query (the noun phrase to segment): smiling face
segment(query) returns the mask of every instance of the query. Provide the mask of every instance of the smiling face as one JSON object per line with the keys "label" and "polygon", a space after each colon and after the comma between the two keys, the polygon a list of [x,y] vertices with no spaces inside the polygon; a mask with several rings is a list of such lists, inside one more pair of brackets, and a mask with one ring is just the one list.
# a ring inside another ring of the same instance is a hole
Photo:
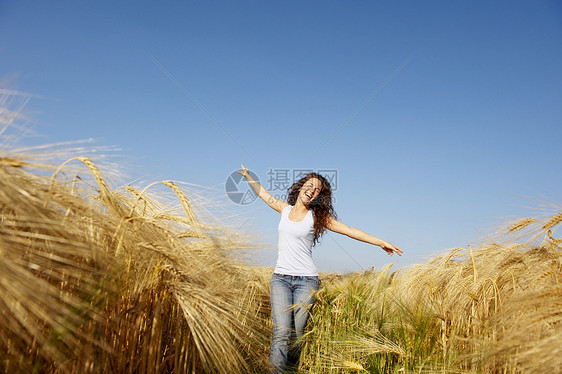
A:
{"label": "smiling face", "polygon": [[298,198],[303,204],[307,206],[318,197],[320,193],[322,188],[322,184],[320,180],[314,177],[306,181],[300,190]]}

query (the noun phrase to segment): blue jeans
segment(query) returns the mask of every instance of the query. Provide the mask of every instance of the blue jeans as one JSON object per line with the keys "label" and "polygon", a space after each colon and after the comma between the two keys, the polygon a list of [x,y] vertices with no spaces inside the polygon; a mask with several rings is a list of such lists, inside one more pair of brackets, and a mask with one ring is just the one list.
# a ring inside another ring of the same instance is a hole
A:
{"label": "blue jeans", "polygon": [[[271,372],[278,373],[287,368],[290,359],[289,355],[293,356],[294,364],[298,364],[298,357],[300,356],[301,340],[309,315],[309,308],[313,304],[316,291],[319,289],[319,280],[317,276],[297,276],[285,275],[274,273],[271,280],[270,289],[270,293],[273,322],[273,335],[270,353],[270,364]],[[294,342],[290,341],[293,336]]]}

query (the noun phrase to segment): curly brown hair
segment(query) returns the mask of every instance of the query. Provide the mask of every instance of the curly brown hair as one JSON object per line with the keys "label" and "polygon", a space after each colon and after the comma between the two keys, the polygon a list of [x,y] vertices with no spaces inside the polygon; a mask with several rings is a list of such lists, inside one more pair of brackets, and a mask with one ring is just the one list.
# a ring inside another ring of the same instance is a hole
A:
{"label": "curly brown hair", "polygon": [[332,203],[332,194],[331,185],[325,177],[315,172],[311,172],[306,175],[293,184],[288,190],[288,204],[295,206],[300,191],[303,186],[309,179],[314,178],[318,179],[321,183],[321,190],[318,196],[310,204],[314,218],[314,230],[313,247],[317,243],[325,231],[330,218],[336,219],[337,216]]}

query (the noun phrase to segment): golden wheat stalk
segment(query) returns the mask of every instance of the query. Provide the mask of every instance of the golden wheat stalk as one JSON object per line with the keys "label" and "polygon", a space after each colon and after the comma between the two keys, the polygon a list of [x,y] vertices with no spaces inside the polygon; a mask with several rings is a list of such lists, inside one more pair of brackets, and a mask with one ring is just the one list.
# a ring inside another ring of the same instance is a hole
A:
{"label": "golden wheat stalk", "polygon": [[[52,177],[30,174],[35,165],[27,160],[24,167],[13,157],[0,168],[0,250],[5,259],[0,271],[0,283],[11,285],[3,290],[3,326],[0,322],[0,334],[8,344],[1,347],[11,354],[3,357],[7,367],[24,371],[40,362],[43,371],[80,372],[112,367],[118,371],[154,371],[166,357],[175,357],[170,370],[198,372],[202,369],[222,373],[255,371],[248,362],[264,362],[264,342],[263,317],[251,319],[254,299],[245,297],[247,285],[239,269],[229,262],[228,251],[245,245],[231,236],[193,242],[182,239],[184,231],[193,229],[195,216],[184,217],[169,215],[159,203],[144,196],[145,205],[137,209],[137,196],[129,198],[112,190],[90,158],[76,157],[55,169]],[[67,163],[75,159],[85,165],[96,181],[97,191],[92,191],[89,184],[79,185],[80,178],[69,182],[58,176]],[[160,297],[167,297],[166,308],[177,308],[178,312],[153,316],[135,312],[140,305],[148,310],[165,308]],[[176,186],[167,183],[178,197],[186,213],[187,196]],[[128,358],[116,359],[115,353],[127,351]],[[170,328],[177,329],[179,335],[166,333]],[[217,241],[221,244],[220,253],[215,254]],[[218,234],[229,230],[214,230]],[[119,242],[114,240],[118,231]]]}

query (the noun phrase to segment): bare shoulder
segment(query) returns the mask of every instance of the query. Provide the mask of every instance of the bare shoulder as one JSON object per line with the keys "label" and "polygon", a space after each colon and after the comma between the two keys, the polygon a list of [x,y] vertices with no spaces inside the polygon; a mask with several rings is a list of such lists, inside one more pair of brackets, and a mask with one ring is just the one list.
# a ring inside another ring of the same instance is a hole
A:
{"label": "bare shoulder", "polygon": [[278,204],[279,208],[278,212],[281,214],[290,204],[284,201],[280,200],[278,200]]}
{"label": "bare shoulder", "polygon": [[270,195],[270,197],[266,200],[265,201],[268,205],[279,213],[281,214],[286,207],[290,205],[287,202],[277,199]]}

